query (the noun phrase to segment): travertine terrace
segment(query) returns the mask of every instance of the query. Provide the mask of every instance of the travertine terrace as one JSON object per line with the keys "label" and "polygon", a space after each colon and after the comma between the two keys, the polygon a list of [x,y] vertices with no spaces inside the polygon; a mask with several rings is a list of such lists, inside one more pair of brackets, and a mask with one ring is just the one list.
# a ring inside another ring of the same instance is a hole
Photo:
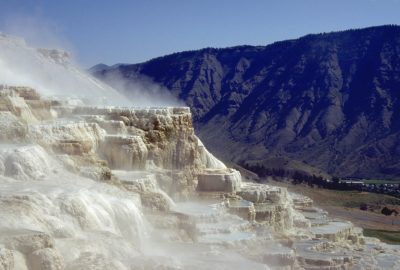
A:
{"label": "travertine terrace", "polygon": [[346,221],[333,220],[323,211],[313,207],[310,199],[294,194],[289,194],[285,188],[243,182],[239,172],[226,166],[212,155],[195,135],[189,108],[132,108],[87,106],[66,100],[40,96],[36,90],[28,87],[0,86],[0,141],[0,269],[36,270],[71,269],[299,269],[400,269],[400,247],[387,245],[362,236],[362,231]]}

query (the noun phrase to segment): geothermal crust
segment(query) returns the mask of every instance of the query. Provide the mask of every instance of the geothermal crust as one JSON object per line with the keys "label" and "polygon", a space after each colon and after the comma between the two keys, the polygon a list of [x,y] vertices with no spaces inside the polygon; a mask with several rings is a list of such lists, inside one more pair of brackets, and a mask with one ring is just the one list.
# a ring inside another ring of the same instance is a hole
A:
{"label": "geothermal crust", "polygon": [[286,189],[257,183],[243,182],[239,171],[227,167],[209,152],[194,133],[190,110],[186,108],[130,108],[85,106],[66,101],[41,97],[33,88],[2,86],[0,92],[0,269],[37,270],[72,269],[311,269],[400,269],[400,247],[383,244],[375,239],[363,237],[360,229],[345,221],[331,220],[324,211],[313,207],[311,199],[295,194],[289,194]]}

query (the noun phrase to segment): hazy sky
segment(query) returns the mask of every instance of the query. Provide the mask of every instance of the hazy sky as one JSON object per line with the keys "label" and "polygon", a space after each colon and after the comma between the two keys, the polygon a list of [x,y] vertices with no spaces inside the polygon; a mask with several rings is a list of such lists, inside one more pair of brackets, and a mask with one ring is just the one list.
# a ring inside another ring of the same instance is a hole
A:
{"label": "hazy sky", "polygon": [[25,37],[33,46],[62,47],[72,52],[75,59],[85,67],[100,63],[112,64],[119,63],[135,63],[145,61],[155,57],[175,52],[206,47],[223,47],[247,44],[252,45],[264,45],[275,41],[294,38],[310,33],[316,33],[386,24],[400,24],[400,0],[278,0],[274,1],[230,0],[143,0],[139,1],[109,0],[0,0],[0,31]]}

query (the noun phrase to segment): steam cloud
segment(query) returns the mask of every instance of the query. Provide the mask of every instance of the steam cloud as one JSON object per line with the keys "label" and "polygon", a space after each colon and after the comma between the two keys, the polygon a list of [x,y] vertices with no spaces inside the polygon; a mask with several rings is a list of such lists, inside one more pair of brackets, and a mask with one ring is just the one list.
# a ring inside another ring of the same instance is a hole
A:
{"label": "steam cloud", "polygon": [[[0,84],[33,87],[45,96],[56,96],[60,98],[75,98],[83,100],[92,105],[135,106],[141,107],[180,106],[185,106],[166,89],[146,78],[136,78],[134,82],[125,80],[119,73],[115,72],[107,76],[106,80],[108,85],[99,81],[80,68],[75,63],[70,54],[62,49],[37,49],[32,46],[37,46],[49,48],[66,48],[70,51],[73,46],[64,38],[56,24],[33,16],[15,16],[2,19],[3,30],[23,37],[24,39],[0,33]],[[25,43],[25,38],[29,44]]]}
{"label": "steam cloud", "polygon": [[25,15],[12,14],[12,15],[1,18],[0,25],[2,25],[1,29],[4,33],[23,38],[31,47],[47,48],[67,50],[74,56],[74,47],[63,34],[63,29],[54,22],[48,19],[43,18],[43,16],[39,16],[39,14],[29,16]]}
{"label": "steam cloud", "polygon": [[122,96],[115,90],[99,82],[69,62],[69,53],[61,50],[57,50],[37,49],[29,47],[25,44],[24,40],[17,38],[4,35],[0,35],[0,84],[4,84],[22,86],[29,86],[35,88],[44,96],[74,97],[85,100],[90,99],[90,104],[105,105],[130,105],[127,99]]}
{"label": "steam cloud", "polygon": [[103,79],[105,82],[124,95],[132,102],[133,106],[144,107],[142,106],[149,107],[153,106],[158,107],[166,107],[170,106],[174,107],[185,106],[184,102],[179,100],[169,92],[169,90],[152,81],[149,77],[135,75],[133,78],[132,76],[128,79],[124,78],[123,74],[118,70],[114,70],[106,73]]}

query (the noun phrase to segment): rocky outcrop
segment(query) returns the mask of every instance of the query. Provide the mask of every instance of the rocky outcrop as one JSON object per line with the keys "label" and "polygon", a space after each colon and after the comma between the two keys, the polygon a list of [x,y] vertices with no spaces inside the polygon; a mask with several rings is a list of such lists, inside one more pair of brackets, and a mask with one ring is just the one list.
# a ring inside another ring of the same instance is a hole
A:
{"label": "rocky outcrop", "polygon": [[226,169],[207,169],[202,172],[198,175],[198,185],[197,187],[199,191],[218,191],[232,193],[239,191],[241,186],[241,179],[240,172],[236,170],[232,169],[224,168]]}
{"label": "rocky outcrop", "polygon": [[[10,230],[1,232],[0,241],[4,246],[5,248],[0,249],[0,269],[8,270],[17,269],[44,270],[61,270],[65,269],[63,259],[62,257],[54,246],[54,241],[51,236],[41,232],[29,231]],[[27,265],[22,265],[24,261]]]}
{"label": "rocky outcrop", "polygon": [[10,112],[24,122],[27,123],[37,122],[37,120],[33,114],[30,108],[23,97],[19,96],[18,88],[11,88],[2,86],[0,98],[0,111]]}
{"label": "rocky outcrop", "polygon": [[[198,185],[199,190],[234,192],[240,188],[240,173],[235,170],[226,168],[224,164],[210,154],[194,133],[192,125],[190,111],[186,108],[158,108],[136,109],[109,107],[78,106],[50,100],[45,103],[33,89],[24,87],[4,87],[0,95],[6,100],[18,100],[18,103],[10,103],[3,108],[2,116],[8,125],[3,140],[11,140],[21,134],[17,139],[38,144],[56,154],[63,164],[73,170],[91,178],[104,180],[111,179],[111,170],[146,170],[148,164],[169,175],[160,180],[162,186],[171,194],[175,193],[179,196],[195,190]],[[7,176],[12,171],[20,170],[21,178],[29,168],[17,168],[9,156],[4,155],[7,164],[3,162],[3,166]],[[33,115],[43,116],[34,121],[26,116]],[[18,159],[23,158],[18,154],[23,150],[19,149],[13,154]],[[32,164],[41,163],[34,161],[42,155],[36,155],[32,157]],[[21,108],[25,108],[26,112],[21,114]],[[34,107],[29,101],[36,101]],[[31,173],[26,176],[36,178]],[[25,156],[30,152],[25,150]],[[53,120],[49,121],[49,114]]]}
{"label": "rocky outcrop", "polygon": [[48,155],[45,150],[41,147],[37,145],[32,145],[16,147],[11,145],[0,148],[0,174],[11,177],[20,180],[30,181],[31,180],[38,180],[44,177],[49,170],[52,165],[48,161]]}
{"label": "rocky outcrop", "polygon": [[119,135],[115,136],[111,135],[106,137],[103,143],[101,144],[100,149],[101,156],[105,158],[108,162],[109,166],[113,169],[117,169],[132,170],[132,169],[141,170],[145,169],[146,162],[148,159],[148,150],[145,144],[140,136],[129,136],[125,135],[123,136]]}
{"label": "rocky outcrop", "polygon": [[32,269],[51,270],[61,270],[65,269],[64,262],[62,257],[56,250],[49,248],[44,249],[36,250],[29,255],[29,259],[30,263]]}
{"label": "rocky outcrop", "polygon": [[27,133],[27,126],[23,123],[19,121],[18,117],[15,116],[15,115],[8,111],[0,111],[0,127],[2,131],[0,135],[0,140],[4,142],[19,142],[24,141]]}

